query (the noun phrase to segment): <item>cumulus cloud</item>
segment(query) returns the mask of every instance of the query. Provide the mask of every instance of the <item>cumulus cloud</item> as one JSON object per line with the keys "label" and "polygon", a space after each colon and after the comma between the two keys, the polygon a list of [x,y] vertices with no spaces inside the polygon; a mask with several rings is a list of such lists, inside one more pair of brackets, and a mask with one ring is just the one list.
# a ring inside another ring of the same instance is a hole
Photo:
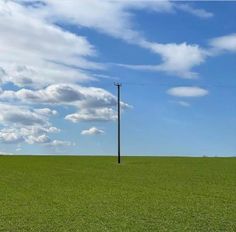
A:
{"label": "cumulus cloud", "polygon": [[196,67],[205,62],[207,58],[218,55],[222,52],[236,52],[236,33],[232,34],[214,38],[209,41],[210,47],[202,48],[196,44],[187,44],[186,42],[178,44],[174,43],[165,44],[155,43],[151,43],[147,41],[142,41],[143,46],[160,55],[162,60],[162,64],[150,65],[137,65],[117,64],[120,66],[131,69],[135,70],[154,71],[163,71],[169,74],[177,76],[182,78],[186,78],[190,79],[198,77],[198,72],[191,71]]}
{"label": "cumulus cloud", "polygon": [[60,129],[53,126],[51,124],[49,121],[49,117],[54,116],[57,112],[48,108],[31,109],[25,106],[14,105],[12,104],[0,103],[0,107],[2,110],[0,114],[0,124],[4,126],[4,128],[0,130],[0,143],[15,144],[25,143],[30,144],[38,144],[54,146],[58,145],[61,146],[64,144],[67,146],[71,143],[67,141],[54,140],[49,137],[49,134],[55,133],[59,133]]}
{"label": "cumulus cloud", "polygon": [[117,119],[117,115],[115,110],[112,108],[99,108],[95,109],[91,108],[89,109],[81,109],[79,112],[67,115],[65,118],[65,119],[70,121],[74,123],[83,122],[96,122],[100,121],[103,122],[115,120]]}
{"label": "cumulus cloud", "polygon": [[0,103],[1,112],[0,115],[0,123],[7,125],[15,125],[24,126],[43,125],[48,125],[47,117],[44,115],[36,113],[35,111],[27,108],[28,107],[21,106],[11,105],[13,104]]}
{"label": "cumulus cloud", "polygon": [[33,111],[39,114],[46,116],[50,116],[57,115],[57,111],[56,110],[52,110],[48,108],[38,108],[40,109],[36,109]]}
{"label": "cumulus cloud", "polygon": [[106,133],[102,130],[95,127],[92,127],[86,130],[83,130],[81,133],[81,135],[98,135]]}
{"label": "cumulus cloud", "polygon": [[23,141],[24,140],[22,136],[18,134],[12,129],[10,130],[4,129],[0,131],[0,142],[5,143],[19,143]]}
{"label": "cumulus cloud", "polygon": [[66,103],[70,104],[78,101],[84,104],[82,106],[97,105],[101,106],[110,105],[114,105],[116,102],[116,98],[112,94],[105,90],[100,88],[88,87],[83,87],[79,85],[71,84],[54,84],[47,87],[43,89],[37,90],[25,89],[21,89],[17,91],[1,91],[0,99],[5,100],[18,100],[23,102],[34,103],[32,104],[39,103],[46,103],[50,104],[59,103],[61,104]]}
{"label": "cumulus cloud", "polygon": [[[41,108],[31,109],[31,105],[40,104],[54,105],[55,104],[75,107],[77,112],[65,116],[65,119],[75,123],[82,122],[109,121],[116,120],[117,114],[115,109],[117,102],[116,97],[107,91],[99,88],[89,87],[83,87],[79,85],[71,84],[55,84],[40,90],[23,89],[16,91],[3,91],[0,95],[0,99],[5,102],[0,104],[1,109],[3,110],[0,114],[0,123],[9,128],[1,131],[0,138],[1,143],[15,143],[40,144],[53,147],[60,146],[70,146],[74,145],[72,142],[59,140],[52,140],[48,134],[60,132],[60,129],[53,127],[49,121],[50,117],[57,115],[57,111],[49,108]],[[19,102],[18,106],[6,103],[10,101]],[[123,102],[121,104],[123,110],[130,106]],[[98,133],[102,131],[91,131],[94,133]],[[20,105],[23,103],[28,104],[24,106]]]}
{"label": "cumulus cloud", "polygon": [[[1,67],[5,74],[2,78],[2,83],[12,83],[19,87],[30,87],[36,89],[42,88],[47,86],[51,84],[68,82],[66,83],[75,83],[95,80],[94,76],[89,75],[84,71],[78,69],[76,70],[70,68],[66,66],[60,66],[54,63],[47,62],[49,63],[45,64],[45,62],[38,61],[36,65],[31,65],[31,61],[25,61],[26,65],[21,65],[18,61],[18,64],[14,62],[14,59],[12,59],[12,62],[0,62]],[[8,54],[12,54],[10,50]],[[17,57],[21,57],[18,54]],[[22,55],[22,56],[24,60],[24,55]]]}
{"label": "cumulus cloud", "polygon": [[[20,100],[27,101],[33,103],[37,102],[42,103],[59,103],[74,102],[82,99],[83,97],[78,88],[75,86],[67,84],[54,84],[56,85],[51,85],[44,89],[39,90],[37,91],[26,89],[22,89],[16,92],[15,93],[15,97]],[[6,95],[11,92],[5,92],[7,94]]]}
{"label": "cumulus cloud", "polygon": [[89,61],[88,57],[96,55],[95,49],[88,41],[85,37],[73,34],[58,27],[53,24],[49,23],[41,17],[39,17],[27,7],[19,4],[13,1],[0,1],[0,47],[1,51],[0,58],[0,78],[2,82],[11,82],[20,87],[30,86],[35,88],[45,86],[52,83],[67,82],[76,83],[74,82],[93,80],[94,78],[83,69],[97,69],[104,68],[100,65]]}
{"label": "cumulus cloud", "polygon": [[211,40],[210,39],[210,44],[213,48],[214,49],[218,50],[216,51],[221,51],[236,52],[236,33],[232,33],[234,34],[231,34],[215,38]]}
{"label": "cumulus cloud", "polygon": [[73,143],[69,141],[55,140],[54,140],[49,143],[47,145],[55,147],[68,146],[75,146],[75,143]]}
{"label": "cumulus cloud", "polygon": [[168,94],[177,97],[202,97],[208,95],[208,90],[198,87],[190,87],[183,86],[179,87],[175,87],[171,88],[168,90],[167,91]]}
{"label": "cumulus cloud", "polygon": [[47,135],[43,134],[42,135],[36,136],[31,136],[33,135],[28,136],[27,141],[27,143],[32,144],[38,144],[36,143],[40,144],[44,144],[46,143],[46,144],[50,143],[51,140],[50,139]]}
{"label": "cumulus cloud", "polygon": [[192,68],[199,65],[204,62],[207,55],[207,52],[201,48],[197,45],[190,45],[185,43],[179,44],[167,44],[149,43],[145,43],[147,47],[148,47],[153,51],[161,55],[163,63],[156,65],[124,65],[120,64],[120,66],[130,68],[136,70],[161,71],[167,72],[167,73],[176,75],[183,78],[194,78],[199,75],[195,72],[191,71]]}
{"label": "cumulus cloud", "polygon": [[[51,85],[44,89],[38,90],[23,89],[16,91],[3,91],[0,95],[0,100],[9,101],[19,101],[23,103],[32,104],[38,103],[43,104],[55,104],[72,106],[76,108],[77,112],[68,115],[64,118],[73,122],[88,121],[110,121],[116,119],[116,113],[115,109],[117,102],[117,98],[106,90],[100,88],[90,87],[83,87],[79,85],[71,84],[54,84],[56,85]],[[31,113],[33,116],[37,114],[43,116],[48,116],[57,114],[55,110],[51,110],[47,108],[38,109]],[[130,107],[127,103],[121,102],[121,106],[122,110],[126,109]],[[35,118],[30,116],[32,121]],[[30,122],[26,120],[28,123]],[[17,113],[13,112],[15,114]]]}
{"label": "cumulus cloud", "polygon": [[12,144],[20,144],[25,143],[33,145],[34,144],[38,144],[48,146],[69,146],[73,145],[72,143],[68,141],[56,140],[50,138],[49,135],[51,133],[57,133],[60,131],[59,129],[54,127],[40,126],[31,126],[23,127],[25,128],[14,126],[16,127],[11,127],[5,128],[0,130],[0,141],[1,143]]}

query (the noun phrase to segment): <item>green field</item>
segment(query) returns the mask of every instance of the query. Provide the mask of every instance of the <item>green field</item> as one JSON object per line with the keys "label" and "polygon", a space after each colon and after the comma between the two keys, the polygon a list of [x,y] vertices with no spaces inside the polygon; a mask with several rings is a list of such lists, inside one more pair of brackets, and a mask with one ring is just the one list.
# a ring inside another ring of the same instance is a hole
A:
{"label": "green field", "polygon": [[0,156],[0,231],[7,232],[40,231],[44,232],[77,231],[171,231],[236,231],[236,158],[159,158],[127,157],[123,159],[121,165],[116,165],[116,157],[83,157],[49,156],[45,157],[21,156]]}

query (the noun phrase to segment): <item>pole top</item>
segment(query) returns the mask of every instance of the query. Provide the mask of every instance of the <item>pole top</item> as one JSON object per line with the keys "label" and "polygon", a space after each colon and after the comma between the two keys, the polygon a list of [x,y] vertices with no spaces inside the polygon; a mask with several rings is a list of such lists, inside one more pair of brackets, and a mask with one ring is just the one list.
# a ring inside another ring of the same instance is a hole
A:
{"label": "pole top", "polygon": [[119,82],[114,82],[114,85],[117,86],[121,86],[123,85]]}

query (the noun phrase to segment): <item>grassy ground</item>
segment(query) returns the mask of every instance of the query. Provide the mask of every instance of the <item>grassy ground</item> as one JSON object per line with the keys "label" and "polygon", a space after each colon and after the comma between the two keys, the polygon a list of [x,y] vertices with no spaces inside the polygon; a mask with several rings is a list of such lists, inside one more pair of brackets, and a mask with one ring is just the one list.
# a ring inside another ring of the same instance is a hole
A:
{"label": "grassy ground", "polygon": [[114,157],[31,157],[1,156],[0,161],[0,231],[24,232],[35,231],[49,232],[72,231],[162,231],[213,231],[236,231],[236,158],[151,158],[135,157],[124,158],[121,165],[117,165]]}

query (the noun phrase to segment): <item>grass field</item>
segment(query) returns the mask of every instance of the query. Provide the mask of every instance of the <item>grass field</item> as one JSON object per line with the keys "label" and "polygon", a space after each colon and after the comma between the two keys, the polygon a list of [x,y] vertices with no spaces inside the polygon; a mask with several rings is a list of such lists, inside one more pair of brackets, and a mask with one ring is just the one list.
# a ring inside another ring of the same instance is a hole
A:
{"label": "grass field", "polygon": [[236,231],[236,158],[159,158],[129,157],[124,158],[121,165],[116,165],[116,157],[57,157],[49,156],[45,157],[7,156],[0,156],[0,231],[24,232],[35,231],[49,232],[72,231],[177,231]]}

